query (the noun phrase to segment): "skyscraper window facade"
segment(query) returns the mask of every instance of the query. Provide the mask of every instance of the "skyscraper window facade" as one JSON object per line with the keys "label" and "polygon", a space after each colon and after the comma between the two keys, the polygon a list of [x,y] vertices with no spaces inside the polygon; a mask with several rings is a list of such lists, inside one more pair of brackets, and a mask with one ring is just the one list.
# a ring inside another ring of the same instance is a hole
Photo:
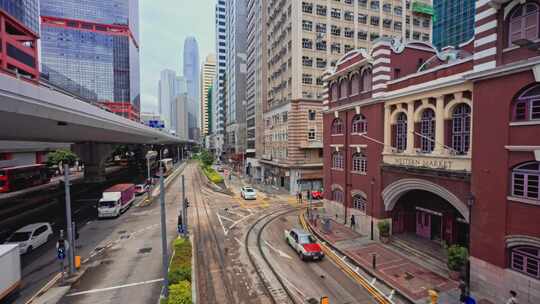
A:
{"label": "skyscraper window facade", "polygon": [[446,46],[456,46],[473,38],[474,30],[475,0],[469,0],[453,1],[449,0],[434,0],[434,9],[436,17],[433,24],[433,44],[439,49],[440,49]]}
{"label": "skyscraper window facade", "polygon": [[0,9],[2,9],[19,21],[28,28],[36,34],[39,34],[39,0],[0,0]]}
{"label": "skyscraper window facade", "polygon": [[201,91],[200,98],[200,123],[201,135],[204,136],[208,135],[210,122],[209,107],[211,107],[211,104],[209,104],[209,97],[208,92],[213,82],[216,72],[216,68],[215,55],[211,54],[206,57],[201,70],[201,78],[200,87]]}
{"label": "skyscraper window facade", "polygon": [[183,59],[183,75],[185,78],[187,86],[188,103],[187,107],[188,111],[188,118],[189,138],[191,139],[198,140],[200,128],[199,122],[200,114],[200,69],[199,50],[197,41],[195,37],[187,37],[184,42]]}
{"label": "skyscraper window facade", "polygon": [[111,111],[128,118],[138,120],[140,105],[140,81],[138,31],[138,1],[119,0],[95,1],[51,0],[42,0],[40,8],[42,21],[41,34],[42,58],[42,71],[48,77],[50,82],[85,98],[97,101],[108,107]]}

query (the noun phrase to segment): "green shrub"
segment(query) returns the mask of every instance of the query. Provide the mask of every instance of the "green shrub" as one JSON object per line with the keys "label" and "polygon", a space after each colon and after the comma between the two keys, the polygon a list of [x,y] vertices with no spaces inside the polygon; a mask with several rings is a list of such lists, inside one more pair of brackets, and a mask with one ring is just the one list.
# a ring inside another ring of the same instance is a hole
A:
{"label": "green shrub", "polygon": [[170,285],[168,303],[171,304],[192,304],[191,283],[186,281],[182,281],[177,284]]}
{"label": "green shrub", "polygon": [[171,269],[168,275],[169,283],[170,284],[176,284],[182,281],[187,281],[191,282],[191,267],[187,267],[183,266],[175,269]]}
{"label": "green shrub", "polygon": [[381,236],[388,236],[390,231],[390,224],[388,220],[384,220],[379,222],[378,221],[377,226],[378,228]]}
{"label": "green shrub", "polygon": [[208,178],[210,181],[216,184],[222,183],[223,181],[223,177],[217,172],[212,168],[208,166],[203,166],[202,168],[203,172]]}
{"label": "green shrub", "polygon": [[453,271],[460,271],[463,267],[467,261],[468,257],[468,251],[465,247],[458,245],[451,245],[447,250],[448,259],[447,264],[449,269]]}

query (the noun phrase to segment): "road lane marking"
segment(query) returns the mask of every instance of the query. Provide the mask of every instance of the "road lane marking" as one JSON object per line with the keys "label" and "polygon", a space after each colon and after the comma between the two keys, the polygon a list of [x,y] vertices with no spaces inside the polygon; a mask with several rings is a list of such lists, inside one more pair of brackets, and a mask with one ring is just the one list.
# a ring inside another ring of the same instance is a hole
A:
{"label": "road lane marking", "polygon": [[236,221],[234,220],[229,218],[222,215],[220,215],[217,213],[215,213],[219,215],[218,216],[225,220],[229,221],[233,223]]}
{"label": "road lane marking", "polygon": [[264,242],[268,247],[276,252],[282,257],[289,258],[287,259],[292,259],[292,257],[280,250],[272,246],[268,241],[264,240]]}
{"label": "road lane marking", "polygon": [[220,216],[216,211],[216,214],[220,223],[221,226],[223,230],[225,237],[228,233],[228,232],[224,226]]}
{"label": "road lane marking", "polygon": [[140,282],[127,284],[116,286],[109,287],[105,288],[94,289],[85,291],[77,292],[72,293],[67,295],[68,297],[71,296],[75,296],[87,294],[103,292],[118,289],[129,287],[137,286],[155,283],[160,282],[164,279],[160,278],[158,279],[151,280]]}

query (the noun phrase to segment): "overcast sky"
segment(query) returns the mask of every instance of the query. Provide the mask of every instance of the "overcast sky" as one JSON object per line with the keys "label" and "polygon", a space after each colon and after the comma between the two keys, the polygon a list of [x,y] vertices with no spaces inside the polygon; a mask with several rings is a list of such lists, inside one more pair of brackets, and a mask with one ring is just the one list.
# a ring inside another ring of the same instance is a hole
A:
{"label": "overcast sky", "polygon": [[185,38],[190,35],[196,36],[199,46],[199,55],[201,64],[207,54],[215,52],[214,6],[216,0],[140,0],[140,54],[141,76],[141,111],[148,112],[157,112],[158,92],[158,84],[160,71],[168,68],[176,71],[178,75],[182,74],[182,63],[183,43]]}

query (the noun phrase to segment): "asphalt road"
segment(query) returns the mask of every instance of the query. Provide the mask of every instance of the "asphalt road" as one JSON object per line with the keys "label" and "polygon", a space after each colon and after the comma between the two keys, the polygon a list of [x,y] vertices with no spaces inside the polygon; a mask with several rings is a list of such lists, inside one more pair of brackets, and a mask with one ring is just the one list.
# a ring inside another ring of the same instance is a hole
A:
{"label": "asphalt road", "polygon": [[298,220],[299,212],[294,212],[282,216],[270,223],[262,233],[263,250],[278,273],[283,277],[286,284],[291,291],[298,296],[299,300],[306,301],[313,298],[318,300],[325,295],[329,298],[330,303],[337,304],[349,304],[356,303],[360,304],[377,303],[370,294],[346,274],[339,269],[333,262],[325,257],[320,261],[302,261],[297,254],[286,242],[284,238],[284,229],[301,228]]}

